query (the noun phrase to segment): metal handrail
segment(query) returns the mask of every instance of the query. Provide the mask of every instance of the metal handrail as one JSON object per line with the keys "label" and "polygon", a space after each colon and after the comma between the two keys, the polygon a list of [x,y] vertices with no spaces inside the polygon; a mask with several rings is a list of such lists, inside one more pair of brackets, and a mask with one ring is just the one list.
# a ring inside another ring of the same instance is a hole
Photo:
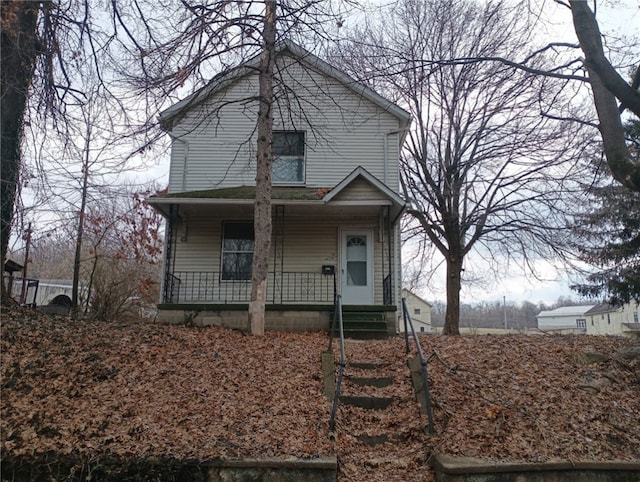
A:
{"label": "metal handrail", "polygon": [[335,420],[339,403],[340,394],[342,381],[344,372],[347,362],[345,351],[344,336],[341,295],[336,294],[334,304],[334,312],[330,332],[330,337],[328,351],[332,351],[332,344],[334,335],[336,320],[338,321],[338,326],[340,338],[340,365],[332,407],[332,410],[329,425],[331,431],[335,430]]}
{"label": "metal handrail", "polygon": [[408,329],[408,324],[411,329],[412,335],[414,340],[420,361],[422,369],[423,384],[425,392],[426,408],[428,419],[428,432],[431,434],[435,433],[433,420],[432,407],[428,380],[427,365],[427,361],[425,357],[412,321],[409,312],[406,302],[406,298],[402,297],[402,307],[404,323],[404,328],[406,353],[410,352]]}

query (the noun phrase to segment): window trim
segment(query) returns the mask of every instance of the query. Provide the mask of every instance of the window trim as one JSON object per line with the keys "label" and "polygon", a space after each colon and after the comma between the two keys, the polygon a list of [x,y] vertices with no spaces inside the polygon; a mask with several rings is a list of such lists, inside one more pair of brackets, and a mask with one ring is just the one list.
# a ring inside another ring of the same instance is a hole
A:
{"label": "window trim", "polygon": [[[276,180],[273,176],[273,166],[272,169],[272,184],[275,186],[301,186],[306,185],[306,173],[307,161],[306,156],[307,152],[306,145],[306,130],[286,129],[274,130],[273,135],[274,139],[277,134],[297,133],[302,135],[303,148],[303,152],[301,157],[302,161],[302,180]],[[299,156],[278,156],[273,152],[273,163],[274,167],[277,159],[299,159]]]}
{"label": "window trim", "polygon": [[238,279],[234,278],[225,278],[224,263],[224,257],[226,253],[251,253],[252,258],[255,251],[255,232],[253,232],[253,238],[254,245],[252,251],[229,251],[225,250],[225,238],[226,226],[232,224],[250,225],[252,230],[253,231],[254,225],[253,220],[230,220],[226,221],[222,221],[222,227],[220,241],[220,264],[219,281],[222,283],[226,283],[251,282],[252,276],[252,269],[249,273],[248,278],[242,278]]}

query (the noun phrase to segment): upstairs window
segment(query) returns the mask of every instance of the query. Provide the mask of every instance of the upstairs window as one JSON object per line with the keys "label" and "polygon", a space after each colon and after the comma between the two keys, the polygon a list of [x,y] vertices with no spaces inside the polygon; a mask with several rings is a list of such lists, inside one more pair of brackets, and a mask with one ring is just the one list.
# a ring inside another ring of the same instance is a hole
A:
{"label": "upstairs window", "polygon": [[304,182],[305,136],[303,131],[274,131],[273,136],[273,184],[299,184]]}
{"label": "upstairs window", "polygon": [[254,247],[254,227],[253,222],[225,222],[223,230],[222,265],[221,276],[222,281],[241,280],[250,280],[252,273],[252,267]]}

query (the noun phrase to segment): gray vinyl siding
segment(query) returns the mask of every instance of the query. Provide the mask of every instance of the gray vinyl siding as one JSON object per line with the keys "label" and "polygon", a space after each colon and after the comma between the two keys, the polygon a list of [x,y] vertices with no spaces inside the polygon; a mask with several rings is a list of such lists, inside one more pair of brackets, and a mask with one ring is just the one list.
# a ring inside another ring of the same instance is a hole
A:
{"label": "gray vinyl siding", "polygon": [[388,200],[387,196],[378,189],[362,178],[356,179],[337,195],[332,199],[335,201],[353,201]]}
{"label": "gray vinyl siding", "polygon": [[[286,218],[284,226],[284,241],[282,269],[286,272],[321,272],[322,265],[335,265],[338,287],[340,286],[340,229],[352,230],[369,229],[373,231],[374,247],[373,259],[374,271],[374,303],[381,304],[383,300],[382,284],[384,275],[388,274],[386,246],[380,243],[379,235],[378,218],[363,219],[359,217],[345,219],[315,219],[308,221],[297,218]],[[175,249],[175,272],[220,272],[223,221],[242,221],[247,219],[226,219],[204,214],[188,218],[185,241],[178,240]],[[273,241],[269,260],[271,272],[274,268],[274,248]],[[399,263],[395,262],[395,278],[399,272]],[[280,262],[278,258],[275,268],[280,270]],[[395,284],[397,290],[400,283]]]}
{"label": "gray vinyl siding", "polygon": [[[274,130],[304,130],[306,139],[305,184],[311,187],[333,187],[357,167],[362,166],[394,190],[398,191],[398,134],[387,134],[400,126],[397,118],[336,81],[309,69],[296,62],[280,69],[285,88],[278,82],[275,88],[277,103],[274,119]],[[257,102],[248,99],[257,94],[257,76],[250,75],[227,87],[206,102],[193,108],[174,127],[171,133],[173,137],[169,186],[170,192],[212,189],[222,187],[255,184],[255,124],[257,117]],[[387,169],[384,165],[385,137],[387,141]]]}

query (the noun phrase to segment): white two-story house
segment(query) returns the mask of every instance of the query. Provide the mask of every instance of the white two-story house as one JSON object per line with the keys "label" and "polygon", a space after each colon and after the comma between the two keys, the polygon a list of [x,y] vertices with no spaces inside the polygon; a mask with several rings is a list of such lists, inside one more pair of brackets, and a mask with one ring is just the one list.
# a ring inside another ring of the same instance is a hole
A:
{"label": "white two-story house", "polygon": [[[399,221],[406,203],[400,195],[399,156],[410,122],[409,113],[297,45],[285,41],[277,46],[274,117],[272,218],[273,228],[265,328],[275,330],[311,330],[328,328],[335,294],[340,293],[346,311],[378,313],[387,322],[390,332],[395,330],[400,299],[401,277]],[[150,198],[149,202],[167,218],[162,299],[158,306],[160,321],[246,327],[254,242],[253,207],[255,195],[258,57],[216,76],[207,86],[162,112],[160,122],[172,141],[168,194]]]}

